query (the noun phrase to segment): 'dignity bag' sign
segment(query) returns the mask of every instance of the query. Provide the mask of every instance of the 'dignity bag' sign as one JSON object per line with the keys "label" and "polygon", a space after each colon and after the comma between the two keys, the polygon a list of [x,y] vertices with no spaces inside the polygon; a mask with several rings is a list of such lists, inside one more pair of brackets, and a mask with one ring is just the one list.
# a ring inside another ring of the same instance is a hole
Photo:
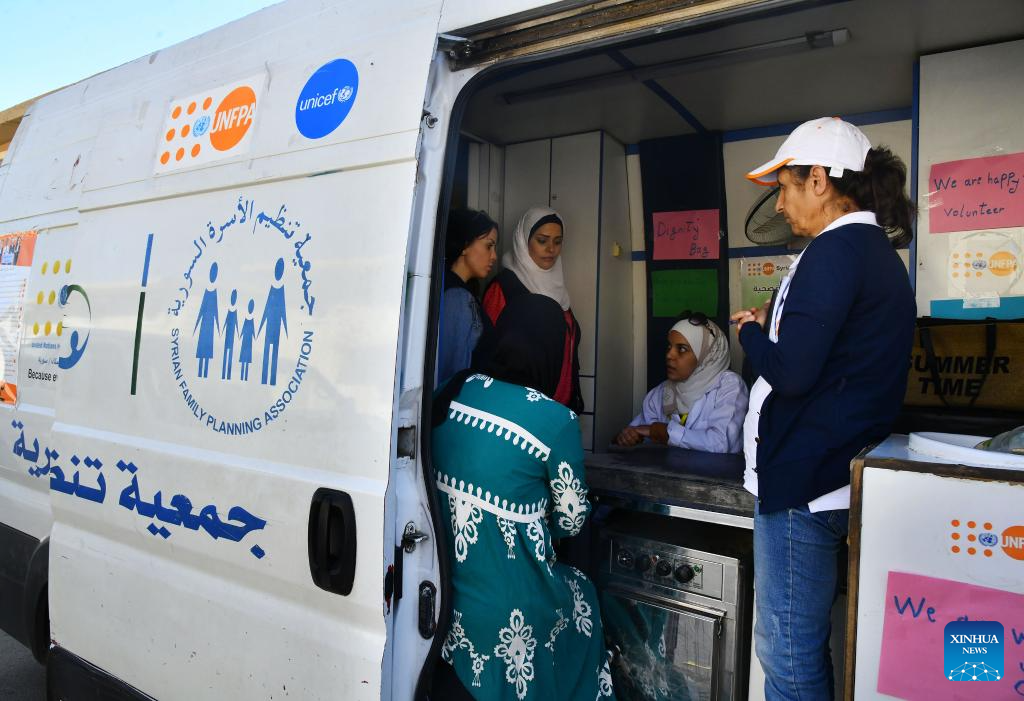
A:
{"label": "'dignity bag' sign", "polygon": [[912,406],[948,407],[1016,411],[1024,411],[1024,321],[956,321],[925,318],[918,320],[905,404]]}

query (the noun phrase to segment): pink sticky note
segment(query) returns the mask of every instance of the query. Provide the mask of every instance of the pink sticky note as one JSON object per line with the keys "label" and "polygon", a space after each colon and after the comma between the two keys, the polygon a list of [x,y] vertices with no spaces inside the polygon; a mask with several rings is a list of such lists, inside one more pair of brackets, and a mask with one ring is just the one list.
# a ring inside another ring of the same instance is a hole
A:
{"label": "pink sticky note", "polygon": [[710,259],[719,259],[719,210],[715,209],[672,212],[657,212],[653,214],[654,245],[653,260]]}
{"label": "pink sticky note", "polygon": [[1024,190],[1021,186],[1024,175],[1024,152],[1007,155],[969,159],[936,164],[931,167],[929,178],[929,228],[932,233],[938,233],[1024,226]]}
{"label": "pink sticky note", "polygon": [[[1024,624],[1024,594],[918,575],[889,571],[888,576],[877,692],[913,701],[1013,699],[1024,696]],[[964,616],[973,621],[989,620],[1002,623],[1005,632],[1003,677],[998,681],[950,681],[944,674],[944,629],[946,624]]]}

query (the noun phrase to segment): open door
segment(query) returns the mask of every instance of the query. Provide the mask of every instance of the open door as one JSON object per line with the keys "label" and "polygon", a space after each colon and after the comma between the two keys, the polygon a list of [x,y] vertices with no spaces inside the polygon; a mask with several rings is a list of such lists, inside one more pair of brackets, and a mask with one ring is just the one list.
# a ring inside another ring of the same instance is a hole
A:
{"label": "open door", "polygon": [[[329,4],[299,1],[277,5],[213,32],[111,71],[40,101],[18,158],[27,178],[12,169],[5,187],[30,192],[29,174],[42,183],[65,182],[67,167],[86,173],[79,225],[62,240],[60,280],[50,272],[58,295],[69,294],[61,341],[74,357],[58,371],[55,427],[38,437],[54,515],[50,546],[49,599],[52,624],[51,692],[64,699],[114,696],[192,699],[256,698],[379,699],[389,619],[383,592],[396,535],[385,519],[385,497],[394,450],[393,431],[399,332],[423,103],[441,3],[433,0],[368,4],[354,0]],[[73,139],[78,136],[79,159],[46,156]],[[45,208],[46,192],[18,206]]]}

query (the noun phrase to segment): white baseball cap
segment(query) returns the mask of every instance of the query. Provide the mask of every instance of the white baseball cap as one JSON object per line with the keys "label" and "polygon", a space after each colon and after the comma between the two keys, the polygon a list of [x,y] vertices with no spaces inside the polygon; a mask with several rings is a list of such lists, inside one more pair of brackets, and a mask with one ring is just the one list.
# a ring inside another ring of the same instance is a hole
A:
{"label": "white baseball cap", "polygon": [[863,171],[866,157],[871,145],[864,133],[855,126],[837,117],[824,117],[804,122],[789,135],[776,154],[774,158],[746,174],[746,178],[761,185],[776,185],[779,168],[789,165],[819,165],[829,169],[830,177],[842,177],[846,170]]}

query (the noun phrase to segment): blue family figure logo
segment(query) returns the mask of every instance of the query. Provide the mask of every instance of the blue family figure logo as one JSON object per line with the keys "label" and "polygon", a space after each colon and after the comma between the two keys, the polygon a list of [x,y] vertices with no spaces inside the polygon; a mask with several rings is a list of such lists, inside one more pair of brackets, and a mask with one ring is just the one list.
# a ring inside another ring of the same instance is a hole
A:
{"label": "blue family figure logo", "polygon": [[238,316],[236,307],[237,299],[237,290],[233,289],[231,293],[229,310],[225,317],[223,330],[224,338],[224,350],[222,360],[222,368],[221,379],[231,380],[231,378],[235,339],[239,332],[238,327]]}
{"label": "blue family figure logo", "polygon": [[998,681],[1003,678],[1004,666],[1004,629],[1001,623],[993,621],[975,621],[959,620],[948,623],[944,629],[944,676],[951,681]]}
{"label": "blue family figure logo", "polygon": [[198,330],[199,335],[196,348],[196,356],[198,360],[198,376],[202,378],[208,377],[210,360],[214,355],[214,334],[220,332],[220,325],[217,304],[217,293],[214,285],[218,274],[218,266],[215,261],[210,267],[209,278],[211,285],[204,293],[192,335]]}
{"label": "blue family figure logo", "polygon": [[253,299],[249,299],[247,309],[247,314],[240,331],[241,347],[239,359],[240,365],[240,379],[243,381],[248,381],[249,369],[252,362],[252,356],[253,342],[256,336],[255,323],[253,316],[255,304]]}
{"label": "blue family figure logo", "polygon": [[[269,371],[269,385],[276,385],[276,378],[281,332],[282,325],[287,337],[287,323],[285,303],[285,293],[283,285],[272,285],[268,293],[264,311],[257,334],[261,333],[265,328],[261,384],[268,384],[268,369]],[[278,258],[274,270],[275,282],[280,283],[284,272],[284,258]]]}
{"label": "blue family figure logo", "polygon": [[[225,222],[218,225],[212,219],[191,242],[191,259],[184,268],[167,312],[174,320],[169,330],[171,374],[186,408],[203,427],[223,435],[245,435],[257,432],[276,421],[300,395],[315,343],[313,263],[308,255],[314,236],[298,220],[289,218],[284,203],[269,211],[257,209],[255,201],[241,197]],[[220,381],[224,390],[207,394],[200,388],[209,386],[211,360],[221,358]],[[249,383],[253,363],[260,363],[260,384]],[[190,364],[193,351],[198,366]],[[258,305],[259,299],[265,299],[262,310]]]}

